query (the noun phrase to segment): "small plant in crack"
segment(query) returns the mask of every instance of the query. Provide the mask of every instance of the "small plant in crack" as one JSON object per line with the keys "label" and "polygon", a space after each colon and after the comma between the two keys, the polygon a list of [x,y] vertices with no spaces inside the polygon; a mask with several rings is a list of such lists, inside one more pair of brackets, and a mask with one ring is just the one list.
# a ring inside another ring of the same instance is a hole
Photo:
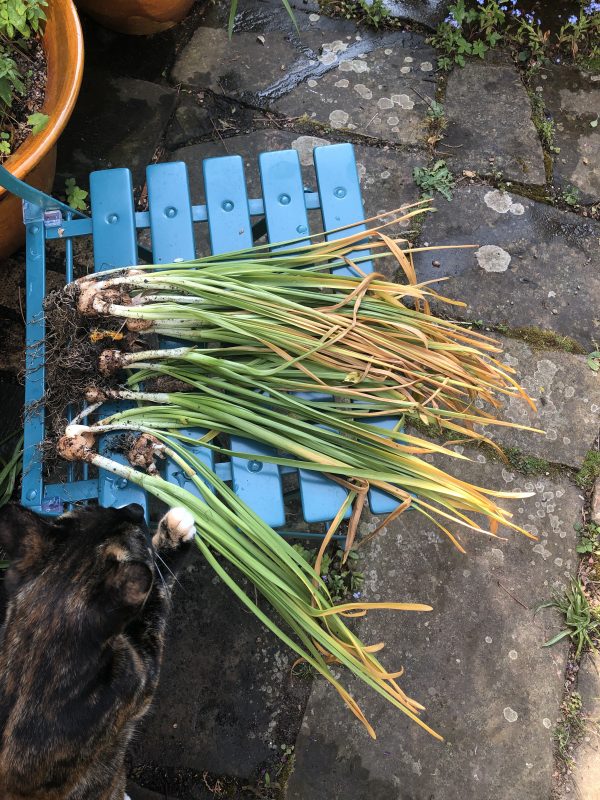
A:
{"label": "small plant in crack", "polygon": [[582,465],[575,477],[575,481],[579,487],[585,490],[590,490],[596,479],[600,477],[600,451],[596,450],[590,450],[586,455]]}
{"label": "small plant in crack", "polygon": [[333,16],[341,17],[349,20],[351,19],[377,29],[385,26],[390,27],[397,27],[400,21],[392,17],[383,0],[320,0],[320,6],[323,12]]}
{"label": "small plant in crack", "polygon": [[582,700],[579,692],[572,692],[560,707],[564,718],[557,725],[554,732],[554,737],[558,754],[561,759],[570,767],[573,763],[573,759],[571,753],[574,745],[581,737],[584,731],[585,725],[581,712],[582,706]]}
{"label": "small plant in crack", "polygon": [[556,130],[554,121],[546,109],[544,101],[541,95],[537,91],[533,91],[529,87],[528,92],[532,109],[532,120],[537,131],[543,146],[549,153],[560,154],[560,148],[555,145],[555,136]]}
{"label": "small plant in crack", "polygon": [[579,542],[575,550],[582,555],[592,555],[600,558],[600,526],[591,522],[584,525],[580,523],[575,524],[574,528],[579,534]]}
{"label": "small plant in crack", "polygon": [[580,195],[578,190],[575,187],[569,186],[561,191],[561,198],[565,203],[571,207],[575,208],[579,207],[580,203]]}
{"label": "small plant in crack", "polygon": [[[330,593],[335,602],[342,602],[346,600],[357,600],[361,598],[364,581],[364,575],[358,570],[359,562],[359,555],[355,550],[350,550],[344,562],[344,550],[336,547],[325,552],[322,559],[320,574],[327,585]],[[317,554],[317,550],[307,548],[298,543],[292,547],[309,563],[314,566]]]}
{"label": "small plant in crack", "polygon": [[417,186],[422,190],[423,194],[429,196],[435,191],[439,192],[446,200],[451,201],[453,196],[452,191],[455,184],[455,179],[444,160],[439,159],[430,167],[416,167],[413,171],[413,178]]}
{"label": "small plant in crack", "polygon": [[576,649],[575,656],[578,660],[585,647],[596,651],[595,641],[600,633],[600,608],[591,604],[580,578],[572,579],[570,586],[563,595],[556,593],[552,599],[539,605],[535,611],[546,608],[553,608],[563,614],[565,627],[542,646],[549,647],[569,636]]}
{"label": "small plant in crack", "polygon": [[431,100],[427,112],[427,116],[430,120],[434,120],[439,121],[444,119],[445,115],[445,111],[444,107],[442,103],[435,100]]}

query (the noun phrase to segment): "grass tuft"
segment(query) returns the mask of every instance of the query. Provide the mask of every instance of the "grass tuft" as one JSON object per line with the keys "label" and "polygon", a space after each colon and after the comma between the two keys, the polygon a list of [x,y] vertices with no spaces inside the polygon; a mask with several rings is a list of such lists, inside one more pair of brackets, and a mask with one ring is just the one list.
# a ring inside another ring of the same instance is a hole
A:
{"label": "grass tuft", "polygon": [[552,608],[563,614],[565,626],[562,630],[545,643],[543,647],[551,647],[569,636],[575,647],[575,658],[578,660],[585,647],[596,651],[595,643],[600,631],[600,608],[591,605],[580,578],[575,578],[563,595],[556,593],[552,599],[539,605],[535,611],[546,608]]}
{"label": "grass tuft", "polygon": [[572,766],[574,763],[572,755],[573,746],[578,742],[583,734],[585,726],[581,711],[582,709],[582,700],[581,695],[574,690],[562,704],[561,707],[563,718],[557,725],[554,732],[554,738],[558,755],[567,766]]}

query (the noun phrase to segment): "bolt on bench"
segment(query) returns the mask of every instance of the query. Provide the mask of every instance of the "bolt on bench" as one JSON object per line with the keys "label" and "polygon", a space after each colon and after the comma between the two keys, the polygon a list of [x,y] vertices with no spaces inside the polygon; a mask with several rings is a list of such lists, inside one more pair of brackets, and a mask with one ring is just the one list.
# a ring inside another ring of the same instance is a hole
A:
{"label": "bolt on bench", "polygon": [[[92,236],[95,272],[142,262],[166,264],[196,258],[195,223],[206,226],[212,254],[248,248],[253,244],[252,218],[263,218],[269,242],[293,239],[309,233],[308,210],[319,208],[324,231],[356,223],[347,233],[365,230],[362,200],[352,145],[343,143],[314,148],[314,158],[317,192],[304,188],[297,151],[287,150],[261,153],[258,159],[263,198],[248,199],[242,157],[235,155],[207,159],[202,163],[206,205],[192,205],[186,163],[180,162],[153,164],[146,168],[148,211],[135,212],[131,172],[127,169],[113,169],[94,172],[90,175],[91,218],[21,182],[0,166],[0,185],[22,198],[26,230],[27,370],[25,388],[26,409],[36,403],[36,410],[26,414],[24,426],[24,466],[21,502],[39,513],[56,516],[75,503],[96,500],[102,505],[118,507],[135,502],[148,509],[148,499],[142,489],[102,470],[93,477],[86,466],[68,465],[66,480],[46,481],[41,445],[46,433],[42,401],[45,391],[44,349],[45,327],[43,304],[46,280],[46,241],[64,241],[65,282],[74,278],[73,239]],[[254,455],[252,459],[237,458],[215,463],[214,452],[200,445],[193,451],[224,480],[230,482],[235,493],[273,528],[284,528],[287,518],[281,477],[293,469],[262,461],[261,456],[276,454],[268,447],[242,438],[230,437],[230,449]],[[346,490],[319,473],[302,469],[297,472],[304,519],[308,523],[332,521],[344,501]],[[372,513],[387,514],[397,506],[397,499],[373,489],[368,496]],[[167,461],[162,471],[165,479],[193,489],[175,464]],[[111,451],[111,435],[101,441],[101,452],[123,462],[123,456]],[[138,232],[150,229],[151,253],[138,244]],[[393,428],[399,420],[380,417],[378,425]],[[362,270],[372,271],[372,262],[363,262]],[[197,430],[192,433],[199,438],[207,431]]]}

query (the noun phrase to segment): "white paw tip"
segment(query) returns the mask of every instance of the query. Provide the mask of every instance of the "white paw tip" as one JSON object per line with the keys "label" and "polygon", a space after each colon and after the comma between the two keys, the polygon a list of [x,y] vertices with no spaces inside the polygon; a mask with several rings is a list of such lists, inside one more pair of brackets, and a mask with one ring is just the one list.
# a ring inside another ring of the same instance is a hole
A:
{"label": "white paw tip", "polygon": [[191,540],[195,535],[196,531],[193,517],[187,509],[181,507],[177,507],[170,510],[167,515],[167,522],[169,529],[179,536],[185,541]]}
{"label": "white paw tip", "polygon": [[124,800],[131,800],[130,796],[127,794],[124,795]]}

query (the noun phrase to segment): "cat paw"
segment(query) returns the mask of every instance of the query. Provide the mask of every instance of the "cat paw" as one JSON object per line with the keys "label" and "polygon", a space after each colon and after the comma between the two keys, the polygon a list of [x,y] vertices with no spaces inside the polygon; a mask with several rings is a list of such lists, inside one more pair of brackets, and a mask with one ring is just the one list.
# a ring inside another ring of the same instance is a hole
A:
{"label": "cat paw", "polygon": [[193,539],[196,533],[195,523],[191,514],[185,508],[177,507],[170,510],[165,517],[165,521],[171,538],[183,542],[187,542]]}

